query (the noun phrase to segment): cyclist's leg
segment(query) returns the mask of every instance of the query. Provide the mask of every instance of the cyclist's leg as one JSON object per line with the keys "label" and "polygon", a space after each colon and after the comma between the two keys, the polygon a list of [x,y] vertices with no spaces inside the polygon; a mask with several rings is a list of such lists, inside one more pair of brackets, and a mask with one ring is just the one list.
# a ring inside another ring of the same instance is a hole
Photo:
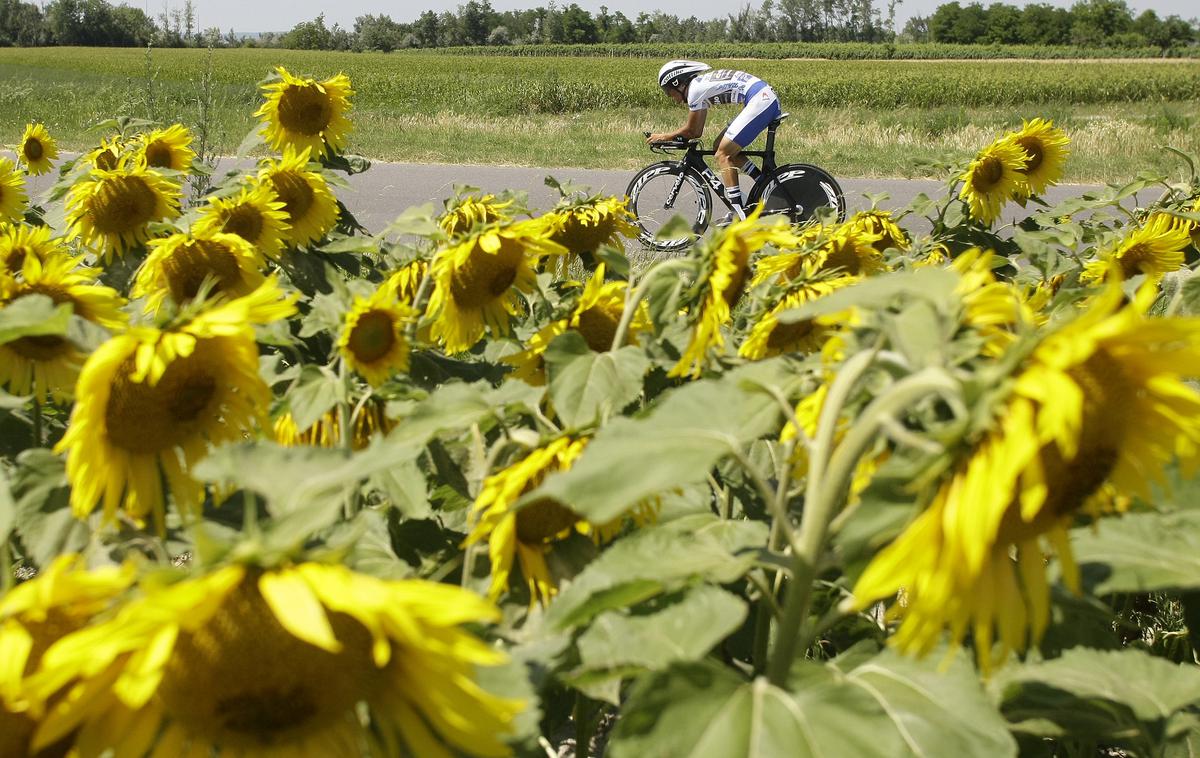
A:
{"label": "cyclist's leg", "polygon": [[[771,88],[761,81],[753,87],[748,94],[746,105],[729,126],[716,149],[716,158],[722,170],[722,178],[728,191],[738,188],[737,170],[748,162],[746,157],[740,154],[767,126],[772,120],[780,115],[781,111],[777,98]],[[739,201],[736,208],[740,215],[744,215],[740,200],[740,189],[736,189],[734,194]]]}
{"label": "cyclist's leg", "polygon": [[[739,153],[764,131],[769,123],[781,114],[781,109],[777,98],[771,88],[761,81],[753,87],[748,94],[746,105],[727,129],[717,149],[717,160],[722,169],[722,177],[727,187],[737,186],[737,169],[749,162],[747,158]],[[756,165],[752,177],[758,173]]]}

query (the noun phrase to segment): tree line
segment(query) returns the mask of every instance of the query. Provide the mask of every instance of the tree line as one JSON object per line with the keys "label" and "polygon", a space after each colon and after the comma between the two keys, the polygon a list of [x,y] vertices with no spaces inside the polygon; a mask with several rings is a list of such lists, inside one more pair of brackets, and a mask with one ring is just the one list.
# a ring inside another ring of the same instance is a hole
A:
{"label": "tree line", "polygon": [[643,11],[632,18],[603,6],[594,14],[574,3],[563,5],[552,2],[531,9],[496,11],[488,0],[469,0],[453,12],[424,11],[414,22],[398,22],[383,14],[360,15],[349,30],[337,24],[327,25],[323,14],[284,31],[249,36],[213,27],[201,28],[193,1],[178,6],[164,5],[161,13],[152,15],[130,5],[113,5],[101,0],[54,0],[42,6],[20,0],[0,0],[0,46],[77,45],[100,46],[255,46],[323,50],[388,51],[405,48],[555,44],[685,43],[700,42],[936,42],[970,44],[1074,45],[1088,47],[1159,47],[1165,50],[1200,43],[1200,23],[1173,15],[1163,18],[1151,9],[1135,15],[1124,0],[1079,0],[1067,9],[1039,2],[1021,7],[1002,2],[962,4],[957,0],[940,5],[930,16],[912,16],[898,33],[895,29],[896,0],[888,0],[882,9],[872,0],[764,0],[758,5],[747,4],[724,17],[709,19]]}

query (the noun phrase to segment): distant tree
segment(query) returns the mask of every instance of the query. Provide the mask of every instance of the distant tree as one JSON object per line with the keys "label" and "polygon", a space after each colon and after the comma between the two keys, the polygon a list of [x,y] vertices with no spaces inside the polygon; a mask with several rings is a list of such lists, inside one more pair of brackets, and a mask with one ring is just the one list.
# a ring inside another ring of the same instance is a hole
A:
{"label": "distant tree", "polygon": [[597,42],[600,37],[594,20],[590,13],[575,3],[572,3],[562,11],[561,20],[563,31],[563,42],[571,44],[589,44]]}
{"label": "distant tree", "polygon": [[413,32],[418,42],[421,47],[437,47],[439,36],[439,25],[438,16],[432,11],[427,10],[420,15],[413,26]]}
{"label": "distant tree", "polygon": [[1116,36],[1130,31],[1133,23],[1130,10],[1124,0],[1080,0],[1071,7],[1073,22],[1071,30],[1071,40],[1073,44],[1084,46],[1099,46],[1111,43]]}
{"label": "distant tree", "polygon": [[[776,15],[776,6],[774,0],[763,0],[751,23],[751,32],[754,40],[764,42],[783,38],[778,35],[779,24]],[[705,26],[707,34],[707,23],[701,22]]]}
{"label": "distant tree", "polygon": [[1191,24],[1175,15],[1169,16],[1165,19],[1160,19],[1154,10],[1146,10],[1133,20],[1131,29],[1144,39],[1145,43],[1159,48],[1164,51],[1176,46],[1186,45],[1194,39],[1195,33]]}
{"label": "distant tree", "polygon": [[332,39],[331,30],[326,27],[323,13],[317,16],[313,21],[300,22],[284,35],[280,41],[280,46],[291,49],[312,50],[327,50],[332,49]]}
{"label": "distant tree", "polygon": [[983,41],[996,44],[1017,44],[1021,42],[1020,23],[1023,14],[1017,7],[1006,3],[993,3],[986,9],[986,33]]}
{"label": "distant tree", "polygon": [[956,30],[959,16],[962,12],[961,5],[956,0],[937,6],[928,23],[932,41],[942,43],[953,43],[958,42]]}
{"label": "distant tree", "polygon": [[512,44],[511,36],[507,27],[503,25],[499,25],[492,29],[488,36],[487,43],[490,46],[506,46]]}
{"label": "distant tree", "polygon": [[637,33],[631,20],[626,17],[623,13],[617,12],[613,16],[607,32],[604,41],[610,43],[630,43],[637,41]]}
{"label": "distant tree", "polygon": [[493,12],[489,0],[469,0],[465,5],[460,6],[459,27],[461,31],[464,43],[470,45],[483,45],[487,43]]}
{"label": "distant tree", "polygon": [[437,46],[447,47],[465,44],[458,18],[453,14],[449,12],[444,12],[438,15],[438,39]]}
{"label": "distant tree", "polygon": [[931,41],[929,22],[929,17],[918,16],[909,17],[899,36],[899,41],[914,43],[925,43]]}
{"label": "distant tree", "polygon": [[42,12],[37,5],[17,0],[0,0],[0,46],[35,46],[47,44],[49,40]]}
{"label": "distant tree", "polygon": [[112,9],[109,17],[111,21],[111,44],[125,46],[135,46],[142,47],[154,42],[158,35],[158,30],[153,21],[141,8],[132,7],[128,5],[119,5]]}
{"label": "distant tree", "polygon": [[1070,10],[1057,8],[1044,3],[1035,3],[1024,7],[1018,27],[1020,41],[1025,44],[1042,45],[1065,45],[1071,43],[1071,28],[1073,20]]}
{"label": "distant tree", "polygon": [[376,51],[389,52],[402,45],[403,30],[400,25],[386,15],[368,15],[356,17],[354,24],[354,49],[362,51]]}

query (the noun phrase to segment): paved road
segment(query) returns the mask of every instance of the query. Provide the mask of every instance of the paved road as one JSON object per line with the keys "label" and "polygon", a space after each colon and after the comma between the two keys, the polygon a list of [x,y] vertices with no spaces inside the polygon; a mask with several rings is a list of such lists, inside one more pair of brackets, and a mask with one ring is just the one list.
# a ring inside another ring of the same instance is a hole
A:
{"label": "paved road", "polygon": [[[367,172],[350,177],[350,188],[338,191],[339,197],[371,232],[381,230],[408,207],[432,203],[436,212],[441,210],[443,200],[452,195],[456,184],[467,184],[495,194],[506,189],[528,192],[530,206],[533,210],[550,208],[558,199],[557,191],[544,184],[546,176],[554,176],[558,181],[585,185],[598,192],[622,195],[635,172],[568,168],[549,169],[520,167],[392,163],[378,162]],[[904,206],[921,192],[937,197],[943,190],[943,183],[930,180],[908,179],[840,179],[851,212],[871,206],[864,195],[886,193],[889,197],[881,207],[892,208]],[[1054,187],[1047,195],[1047,201],[1054,203],[1097,187],[1080,185]],[[52,183],[48,176],[30,178],[31,195],[36,196]],[[243,160],[225,159],[218,165],[218,174],[237,167],[250,167],[253,163]],[[925,231],[915,221],[909,225],[911,231]]]}

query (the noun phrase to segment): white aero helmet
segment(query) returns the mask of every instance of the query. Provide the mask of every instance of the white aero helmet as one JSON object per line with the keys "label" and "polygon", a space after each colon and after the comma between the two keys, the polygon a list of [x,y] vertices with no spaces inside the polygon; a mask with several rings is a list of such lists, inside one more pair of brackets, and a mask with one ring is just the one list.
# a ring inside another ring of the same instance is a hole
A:
{"label": "white aero helmet", "polygon": [[669,88],[679,88],[693,77],[703,72],[711,70],[711,66],[701,62],[680,59],[669,61],[661,67],[658,76],[659,86],[664,89]]}

